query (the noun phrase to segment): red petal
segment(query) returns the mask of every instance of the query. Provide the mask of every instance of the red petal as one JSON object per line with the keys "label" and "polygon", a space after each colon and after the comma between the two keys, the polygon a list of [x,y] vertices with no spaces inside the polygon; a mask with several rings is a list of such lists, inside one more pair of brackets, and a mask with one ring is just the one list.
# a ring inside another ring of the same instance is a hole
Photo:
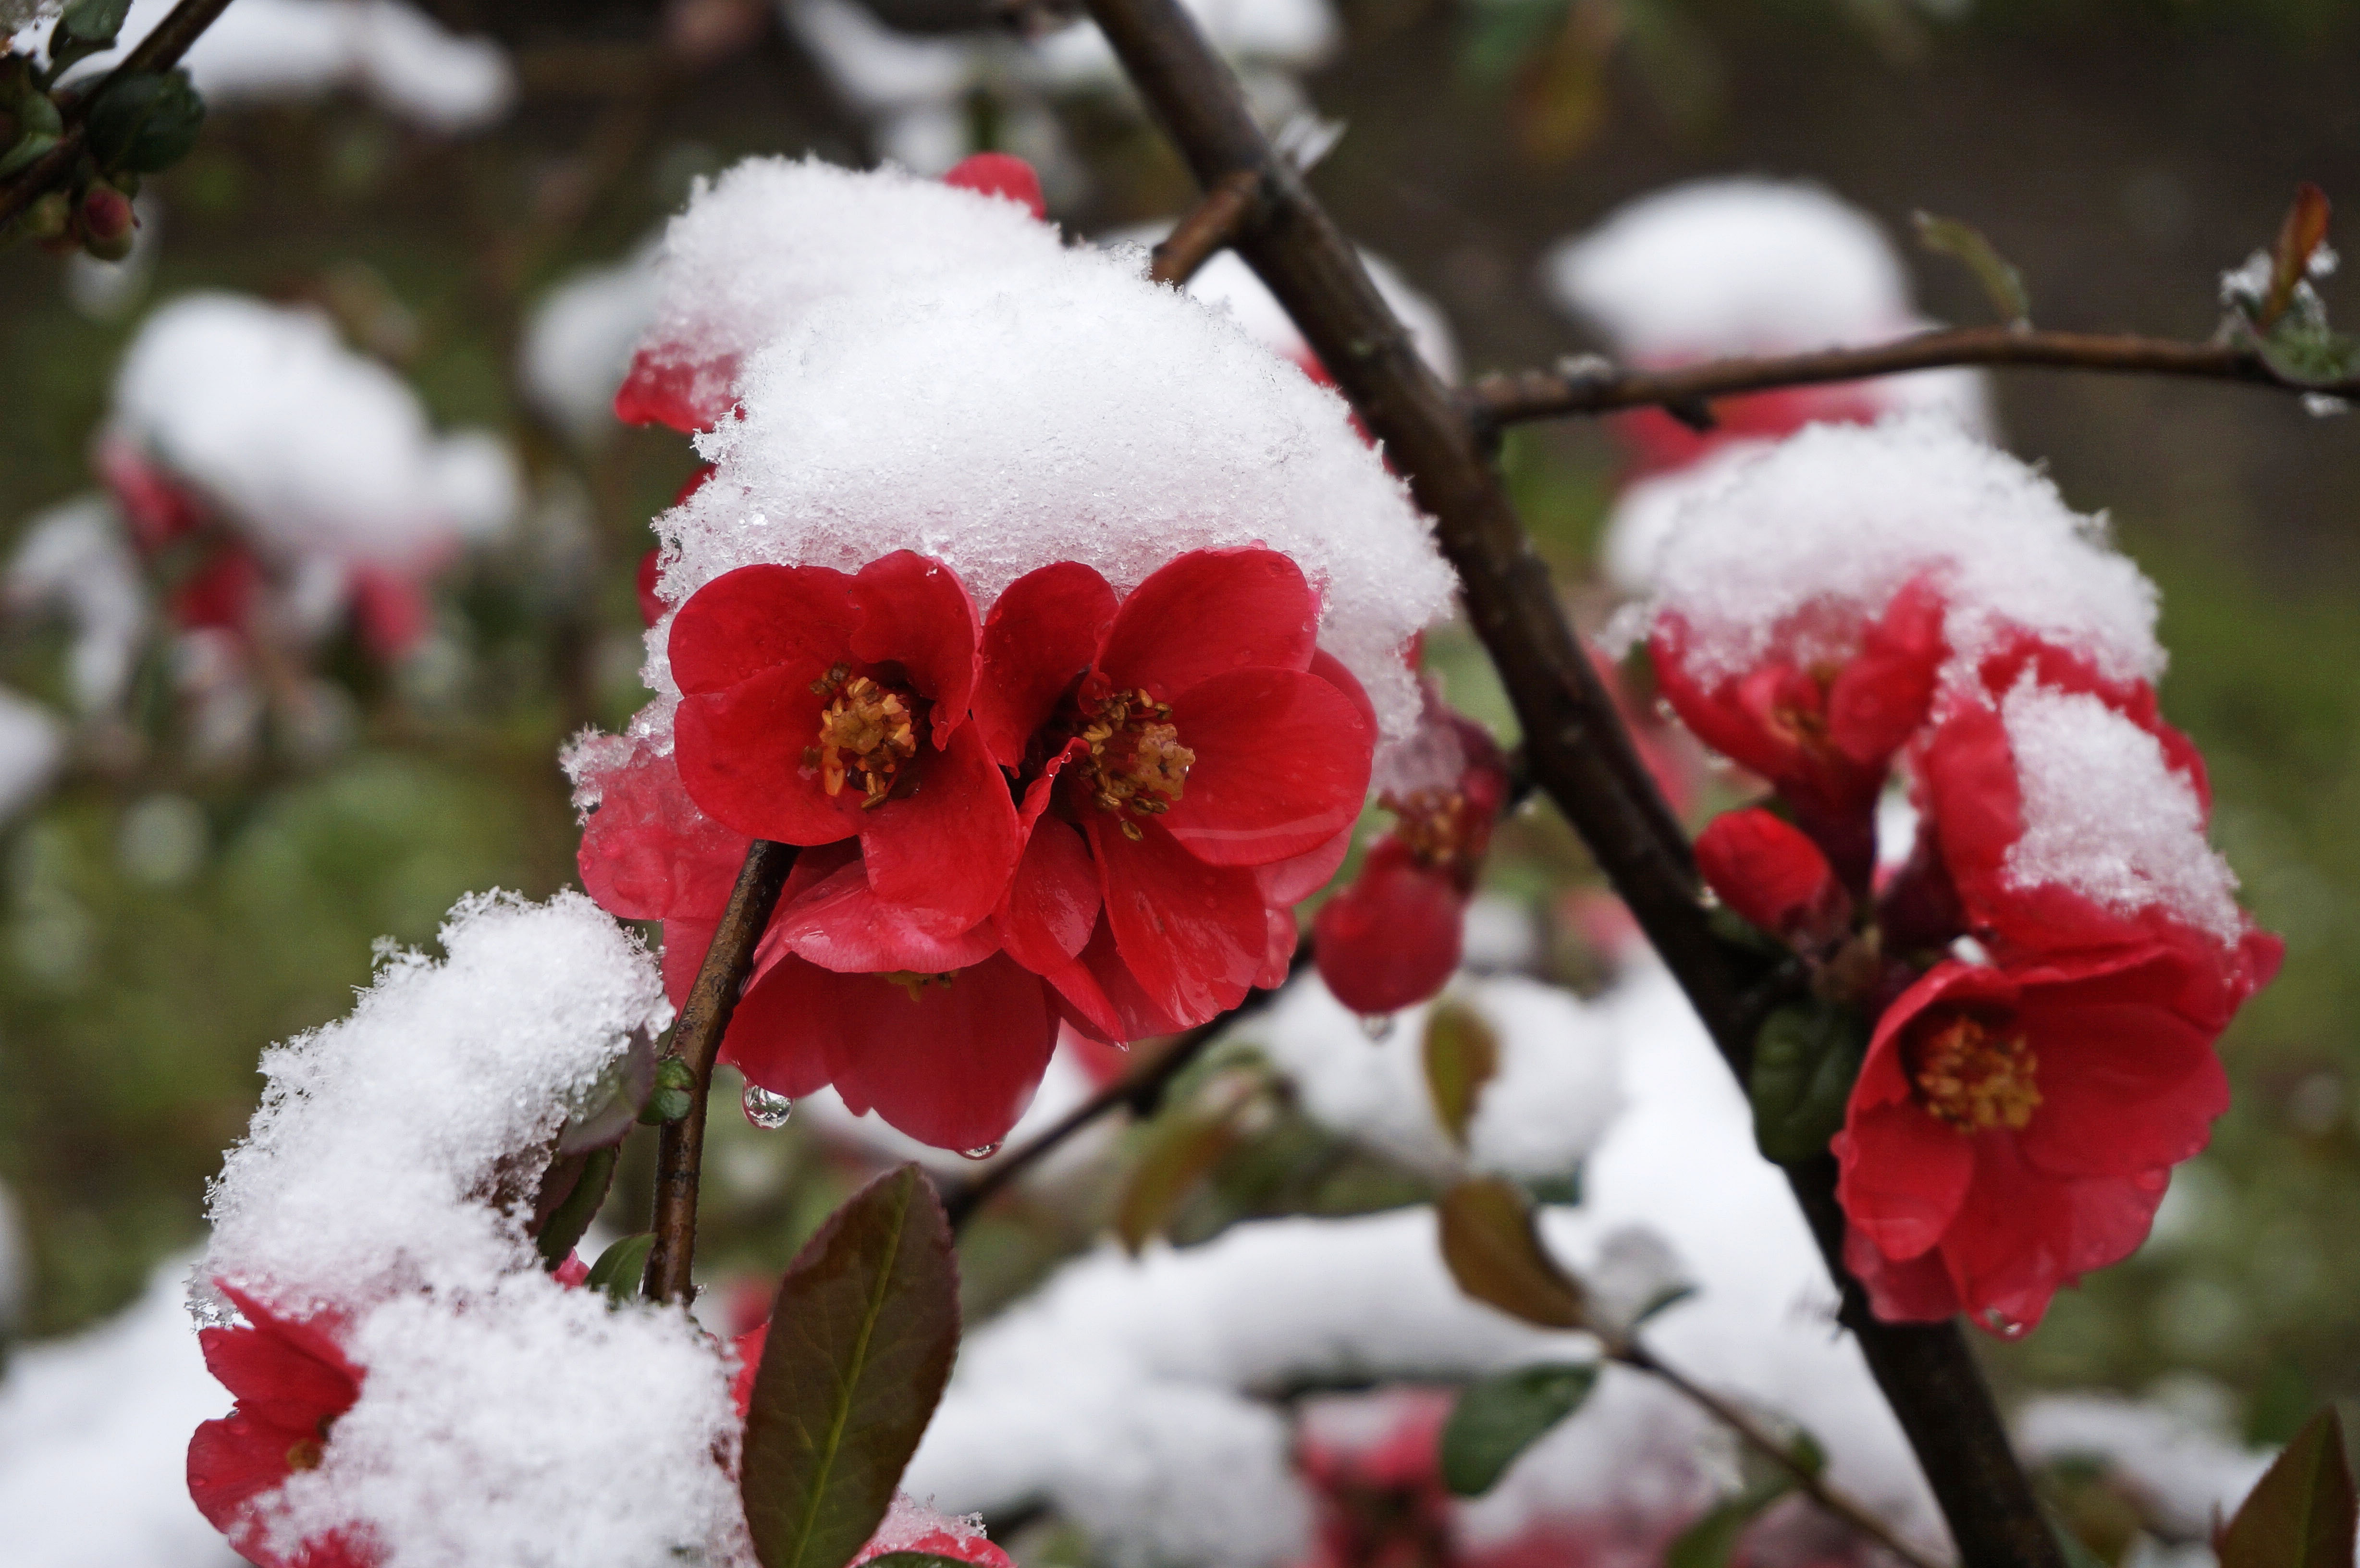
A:
{"label": "red petal", "polygon": [[1045,219],[1045,204],[1038,175],[1026,160],[1005,153],[981,152],[966,157],[941,178],[944,184],[1017,202],[1026,207],[1036,220]]}
{"label": "red petal", "polygon": [[779,907],[763,939],[825,969],[840,972],[886,972],[944,973],[976,964],[997,950],[998,942],[988,923],[969,925],[879,898],[869,887],[862,864],[854,859]]}
{"label": "red petal", "polygon": [[767,1341],[770,1323],[766,1321],[733,1339],[732,1347],[738,1362],[738,1369],[732,1380],[731,1393],[741,1420],[749,1412],[753,1386]]}
{"label": "red petal", "polygon": [[905,550],[889,554],[861,569],[852,586],[852,599],[861,616],[849,645],[860,659],[873,662],[899,661],[922,694],[934,700],[933,734],[937,747],[967,716],[976,686],[978,629],[976,607],[964,584],[947,566]]}
{"label": "red petal", "polygon": [[993,605],[982,631],[981,674],[974,699],[975,718],[995,758],[1004,767],[1022,768],[1032,735],[1050,720],[1061,697],[1096,660],[1116,615],[1117,596],[1098,572],[1080,563],[1062,562],[1035,571],[1011,583]]}
{"label": "red petal", "polygon": [[1119,689],[1143,688],[1166,702],[1215,674],[1255,666],[1307,670],[1315,647],[1317,602],[1298,566],[1283,554],[1255,547],[1185,553],[1150,576],[1124,600],[1109,634],[1098,665]]}
{"label": "red petal", "polygon": [[853,597],[854,579],[841,572],[817,567],[756,565],[737,569],[705,584],[681,607],[668,637],[672,675],[683,693],[715,692],[768,670],[784,666],[806,683],[847,656],[858,617]]}
{"label": "red petal", "polygon": [[282,1485],[291,1473],[288,1451],[303,1441],[317,1441],[318,1432],[267,1423],[239,1412],[229,1417],[205,1421],[195,1430],[187,1453],[187,1481],[191,1501],[215,1529],[235,1540],[253,1531],[247,1508],[252,1499]]}
{"label": "red petal", "polygon": [[2088,1271],[2126,1257],[2146,1236],[2167,1181],[2162,1171],[2071,1181],[2044,1175],[2026,1164],[2014,1139],[1986,1135],[1976,1139],[1978,1161],[1972,1194],[1944,1238],[1941,1254],[1965,1310],[1979,1318],[2027,1327],[2040,1319],[2056,1290]]}
{"label": "red petal", "polygon": [[858,787],[848,787],[831,798],[804,754],[815,742],[825,697],[811,691],[809,673],[781,666],[713,693],[685,696],[674,713],[675,755],[680,779],[696,806],[741,834],[799,845],[826,844],[865,831],[891,806],[864,813]]}
{"label": "red petal", "polygon": [[343,1414],[357,1399],[358,1382],[339,1357],[333,1363],[295,1346],[280,1335],[252,1328],[213,1328],[200,1332],[201,1347],[209,1371],[235,1396],[241,1411],[271,1424],[299,1429],[315,1429],[322,1418]]}
{"label": "red petal", "polygon": [[595,779],[602,800],[585,827],[577,861],[584,886],[603,909],[626,919],[663,920],[683,913],[716,918],[744,858],[749,839],[699,811],[680,781],[674,759],[641,747],[625,763]]}
{"label": "red petal", "polygon": [[1262,968],[1252,982],[1256,989],[1273,990],[1284,985],[1292,972],[1292,963],[1299,944],[1301,934],[1293,912],[1283,909],[1265,909],[1267,942]]}
{"label": "red petal", "polygon": [[1878,1319],[1890,1323],[1923,1323],[1945,1321],[1959,1312],[1960,1301],[1939,1252],[1930,1252],[1903,1262],[1885,1258],[1864,1234],[1852,1228],[1845,1233],[1844,1265],[1867,1292],[1872,1311]]}
{"label": "red petal", "polygon": [[2046,984],[2041,970],[2023,974],[2019,1017],[2038,1062],[2034,1080],[2042,1101],[2016,1139],[2029,1166],[2057,1176],[2119,1176],[2178,1163],[2200,1151],[2209,1140],[2211,1124],[2229,1105],[2229,1083],[2211,1046],[2212,1034],[2169,1007],[2181,981],[2178,964],[2166,954],[2055,984]]}
{"label": "red petal", "polygon": [[1078,958],[1042,975],[1054,993],[1053,1000],[1070,1030],[1102,1049],[1116,1049],[1136,1037],[1127,1027],[1123,1012],[1116,1007],[1088,964]]}
{"label": "red petal", "polygon": [[1880,774],[1925,721],[1932,699],[1936,676],[1945,653],[1943,598],[1930,583],[1919,579],[1904,587],[1865,635],[1860,650],[1841,668],[1828,691],[1827,709],[1830,739],[1852,762]]}
{"label": "red petal", "polygon": [[1000,1142],[1031,1102],[1056,1041],[1058,1019],[1042,981],[1000,954],[939,982],[912,989],[875,976],[846,977],[847,1003],[852,1009],[837,1087],[869,1103],[884,1120],[907,1135],[935,1147],[968,1150]]}
{"label": "red petal", "polygon": [[993,924],[1009,956],[1042,975],[1062,968],[1079,953],[1096,925],[1102,900],[1095,867],[1081,833],[1054,816],[1036,822]]}
{"label": "red petal", "polygon": [[637,599],[644,626],[652,627],[668,607],[658,593],[661,551],[661,547],[650,547],[640,559],[634,577]]}
{"label": "red petal", "polygon": [[1261,970],[1268,938],[1263,907],[1251,873],[1241,868],[1208,866],[1198,860],[1157,825],[1146,825],[1139,841],[1130,841],[1100,813],[1091,812],[1086,825],[1100,870],[1109,925],[1121,960],[1151,1004],[1186,1027],[1236,1004]]}
{"label": "red petal", "polygon": [[1851,920],[1851,901],[1819,845],[1798,829],[1765,810],[1749,809],[1724,813],[1710,822],[1694,844],[1699,869],[1721,901],[1752,924],[1793,945],[1822,947],[1841,935]]}
{"label": "red petal", "polygon": [[700,920],[674,917],[662,922],[661,973],[667,996],[675,1008],[683,1007],[717,929],[718,920]]}
{"label": "red petal", "polygon": [[1327,885],[1348,856],[1354,834],[1349,826],[1325,844],[1295,856],[1255,868],[1256,881],[1265,903],[1277,909],[1289,909]]}
{"label": "red petal", "polygon": [[1021,853],[1017,816],[1005,778],[991,760],[974,724],[964,724],[952,733],[945,751],[918,756],[917,789],[865,815],[860,833],[869,881],[879,896],[971,926],[987,919],[999,905]]}
{"label": "red petal", "polygon": [[1379,729],[1374,708],[1360,681],[1339,659],[1324,649],[1316,648],[1307,672],[1335,686],[1346,695],[1359,712],[1373,735]]}
{"label": "red petal", "polygon": [[789,954],[781,956],[750,981],[731,1018],[718,1059],[738,1068],[749,1083],[793,1100],[813,1093],[831,1082],[842,1030],[855,1023],[850,1010],[861,998],[856,985],[870,977],[839,975]]}
{"label": "red petal", "polygon": [[[337,1340],[334,1315],[326,1314],[306,1319],[290,1318],[276,1312],[254,1293],[226,1280],[216,1280],[216,1285],[257,1331],[277,1343],[290,1358],[309,1361],[330,1369],[342,1378],[345,1392],[338,1410],[349,1405],[356,1395],[361,1373],[346,1356]],[[243,1399],[246,1396],[224,1378],[224,1382]]]}
{"label": "red petal", "polygon": [[[1248,987],[1239,986],[1231,998],[1211,1011],[1196,1017],[1177,1016],[1161,1007],[1150,996],[1119,953],[1110,923],[1102,918],[1078,961],[1087,979],[1087,987],[1074,987],[1076,996],[1093,996],[1111,1014],[1115,1026],[1098,1030],[1108,1043],[1120,1044],[1175,1033],[1201,1022],[1242,999]],[[1068,975],[1062,971],[1055,983],[1064,985]],[[1088,1031],[1069,1011],[1068,1019]]]}
{"label": "red petal", "polygon": [[1465,898],[1448,876],[1418,865],[1399,839],[1380,840],[1355,881],[1323,905],[1314,919],[1314,961],[1329,990],[1348,1009],[1369,1016],[1388,1014],[1437,995],[1457,969],[1462,949]]}
{"label": "red petal", "polygon": [[1182,691],[1171,704],[1179,743],[1196,752],[1183,792],[1160,824],[1199,858],[1211,865],[1262,866],[1317,849],[1355,822],[1366,795],[1375,734],[1340,690],[1317,677],[1282,669],[1250,669],[1212,676]]}
{"label": "red petal", "polygon": [[1851,1224],[1868,1236],[1881,1253],[1900,1261],[1919,1256],[1937,1244],[1963,1203],[1974,1173],[1976,1139],[1941,1122],[1915,1103],[1885,1106],[1851,1116],[1834,1146],[1841,1166],[1839,1199]]}
{"label": "red petal", "polygon": [[702,361],[679,358],[668,347],[640,348],[614,399],[615,417],[625,425],[661,424],[688,435],[713,427],[733,408],[737,357],[730,354]]}

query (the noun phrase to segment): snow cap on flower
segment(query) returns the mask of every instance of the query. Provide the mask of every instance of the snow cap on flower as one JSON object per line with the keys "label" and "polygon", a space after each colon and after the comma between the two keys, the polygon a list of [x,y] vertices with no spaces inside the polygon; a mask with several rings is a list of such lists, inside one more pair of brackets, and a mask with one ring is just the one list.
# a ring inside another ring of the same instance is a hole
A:
{"label": "snow cap on flower", "polygon": [[[1200,303],[1145,281],[1138,256],[1059,249],[1044,230],[1036,254],[971,264],[954,242],[988,225],[964,204],[956,229],[928,232],[937,274],[897,288],[888,310],[872,295],[813,302],[787,335],[747,362],[737,380],[741,416],[697,438],[716,478],[658,524],[670,550],[661,592],[674,604],[729,569],[762,561],[854,570],[901,548],[949,565],[984,609],[1016,578],[1061,561],[1088,565],[1123,593],[1185,551],[1260,544],[1293,558],[1319,597],[1318,639],[1366,688],[1384,734],[1398,738],[1415,723],[1418,692],[1397,650],[1447,604],[1452,580],[1404,489],[1352,432],[1343,406]],[[847,180],[914,185],[897,174],[855,177],[786,165],[830,193]],[[1007,223],[1032,223],[1015,205],[946,191],[935,199],[999,207]],[[661,654],[647,673],[660,694],[676,691]],[[788,208],[779,221],[802,231],[816,214]]]}
{"label": "snow cap on flower", "polygon": [[536,907],[502,894],[473,897],[457,905],[441,934],[444,960],[392,951],[349,1017],[276,1047],[263,1056],[264,1098],[246,1141],[231,1151],[209,1197],[214,1236],[200,1275],[244,1284],[282,1312],[327,1304],[354,1305],[392,1290],[425,1285],[475,1286],[529,1262],[531,1253],[516,1217],[494,1206],[493,1186],[513,1158],[557,1132],[573,1100],[590,1091],[636,1032],[651,1034],[670,1020],[651,961],[633,938],[578,893]]}
{"label": "snow cap on flower", "polygon": [[322,556],[342,561],[421,567],[472,539],[494,535],[507,528],[518,506],[518,484],[508,449],[484,431],[436,436],[416,395],[386,367],[344,349],[325,319],[229,293],[185,295],[150,315],[126,354],[113,391],[115,430],[174,478],[219,508],[261,549],[286,558]]}
{"label": "snow cap on flower", "polygon": [[1717,482],[1686,500],[1654,560],[1654,597],[1622,623],[1626,631],[1675,619],[1684,629],[1683,660],[1691,678],[1703,682],[1741,675],[1776,647],[1792,660],[1843,657],[1842,638],[1884,612],[1907,585],[1924,578],[1945,601],[1946,684],[1961,684],[2014,637],[2027,636],[2077,655],[2110,681],[2154,681],[2166,660],[2154,635],[2157,593],[2133,562],[2113,550],[2103,517],[2077,515],[2038,471],[1935,418],[1893,418],[1873,427],[1817,425],[1748,461],[1734,462]]}
{"label": "snow cap on flower", "polygon": [[[1043,267],[1062,248],[1057,230],[1041,223],[1022,203],[888,169],[862,174],[819,159],[749,158],[696,187],[687,207],[666,229],[656,265],[659,296],[633,377],[665,376],[704,423],[727,412],[738,371],[753,354],[792,331],[816,305],[900,289],[954,270],[1000,271]],[[919,362],[904,367],[921,384],[932,384],[949,367]]]}

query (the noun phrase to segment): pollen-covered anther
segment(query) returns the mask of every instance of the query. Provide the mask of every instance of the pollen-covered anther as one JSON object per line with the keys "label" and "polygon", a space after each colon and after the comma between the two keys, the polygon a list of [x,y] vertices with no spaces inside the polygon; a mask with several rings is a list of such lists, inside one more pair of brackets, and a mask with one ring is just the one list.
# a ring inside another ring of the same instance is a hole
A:
{"label": "pollen-covered anther", "polygon": [[1455,789],[1426,789],[1401,794],[1388,791],[1380,797],[1379,804],[1400,818],[1394,832],[1421,864],[1438,870],[1456,871],[1480,862],[1488,843],[1490,819],[1474,809],[1464,791]]}
{"label": "pollen-covered anther", "polygon": [[843,681],[820,717],[817,744],[806,752],[806,760],[819,769],[826,794],[839,795],[849,780],[863,790],[863,810],[874,810],[889,799],[900,768],[917,754],[914,701],[903,691],[861,675]]}
{"label": "pollen-covered anther", "polygon": [[2038,1062],[2024,1034],[1993,1026],[1972,1016],[1961,1014],[1917,1034],[1912,1079],[1923,1105],[1939,1119],[1967,1134],[1997,1128],[2022,1130],[2043,1101],[2036,1083]]}
{"label": "pollen-covered anther", "polygon": [[900,988],[914,1002],[920,999],[923,990],[932,985],[950,986],[956,978],[956,973],[930,973],[903,970],[881,973],[880,978]]}
{"label": "pollen-covered anther", "polygon": [[1170,721],[1172,709],[1142,690],[1116,692],[1098,704],[1077,733],[1089,750],[1081,768],[1087,794],[1099,809],[1119,814],[1120,832],[1134,842],[1142,836],[1138,824],[1125,811],[1152,816],[1164,812],[1183,797],[1187,773],[1196,758],[1194,750],[1179,743],[1177,728]]}

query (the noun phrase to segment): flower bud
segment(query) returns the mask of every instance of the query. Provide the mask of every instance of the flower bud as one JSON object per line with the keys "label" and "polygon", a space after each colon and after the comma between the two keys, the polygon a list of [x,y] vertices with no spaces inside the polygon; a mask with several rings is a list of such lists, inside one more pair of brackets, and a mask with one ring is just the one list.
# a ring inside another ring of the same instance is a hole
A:
{"label": "flower bud", "polygon": [[65,234],[71,222],[72,210],[70,198],[62,191],[50,191],[35,200],[20,221],[24,236],[38,241],[51,241]]}
{"label": "flower bud", "polygon": [[79,228],[83,246],[91,255],[102,260],[119,261],[128,255],[134,243],[137,220],[130,200],[110,185],[94,182],[83,194],[78,212]]}

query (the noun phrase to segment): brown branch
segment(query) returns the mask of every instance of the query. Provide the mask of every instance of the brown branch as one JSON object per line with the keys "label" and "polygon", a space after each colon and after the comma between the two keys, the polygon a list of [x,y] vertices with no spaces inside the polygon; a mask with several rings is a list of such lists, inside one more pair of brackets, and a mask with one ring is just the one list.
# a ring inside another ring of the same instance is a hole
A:
{"label": "brown branch", "polygon": [[2302,394],[2360,397],[2360,380],[2306,386],[2278,375],[2253,350],[2227,343],[2187,343],[2123,334],[2030,331],[1994,326],[1929,331],[1881,344],[1779,356],[1729,358],[1664,370],[1627,369],[1596,358],[1574,359],[1551,371],[1529,370],[1482,376],[1460,394],[1466,414],[1483,432],[1518,422],[1654,406],[1693,408],[1710,398],[1793,387],[1859,380],[1937,367],[1969,365],[2049,367],[2220,380]]}
{"label": "brown branch", "polygon": [[0,229],[5,229],[42,195],[65,182],[82,155],[84,134],[82,123],[91,103],[116,81],[131,75],[164,71],[175,65],[207,27],[225,10],[232,0],[183,0],[92,89],[82,93],[65,111],[66,130],[53,147],[0,188]]}
{"label": "brown branch", "polygon": [[[954,1230],[960,1229],[993,1197],[1011,1184],[1022,1173],[1083,1129],[1119,1108],[1128,1108],[1135,1118],[1153,1116],[1170,1083],[1238,1019],[1261,1009],[1275,996],[1278,988],[1251,990],[1237,1007],[1176,1037],[1164,1050],[1146,1055],[1120,1079],[1099,1091],[1027,1143],[999,1159],[975,1181],[944,1194],[944,1203]],[[1311,945],[1307,937],[1301,942],[1290,964],[1290,980],[1310,963]]]}
{"label": "brown branch", "polygon": [[1826,1480],[1821,1469],[1803,1462],[1789,1442],[1782,1442],[1746,1411],[1663,1361],[1633,1336],[1614,1336],[1603,1340],[1604,1353],[1612,1359],[1658,1378],[1729,1428],[1743,1442],[1786,1472],[1798,1488],[1826,1510],[1913,1568],[1947,1568],[1939,1561],[1905,1540],[1873,1511]]}
{"label": "brown branch", "polygon": [[679,1121],[664,1124],[660,1135],[652,1228],[655,1236],[643,1276],[643,1293],[652,1300],[686,1301],[690,1299],[699,1181],[710,1082],[718,1051],[754,956],[798,852],[796,847],[758,839],[751,844],[716,932],[684,1004],[672,1041],[672,1052],[686,1063],[692,1075],[690,1109]]}
{"label": "brown branch", "polygon": [[1154,245],[1149,276],[1152,281],[1183,287],[1218,253],[1230,245],[1243,228],[1256,218],[1262,182],[1250,171],[1229,176],[1212,186],[1198,204],[1180,220],[1164,240]]}
{"label": "brown branch", "polygon": [[[1340,231],[1258,130],[1238,85],[1175,0],[1090,0],[1090,9],[1134,82],[1206,189],[1242,173],[1260,180],[1265,215],[1235,246],[1272,289],[1435,520],[1437,540],[1458,572],[1470,616],[1499,670],[1524,727],[1531,772],[1580,834],[1699,1012],[1731,1066],[1743,1074],[1759,1009],[1736,959],[1711,937],[1684,833],[1640,764],[1628,734],[1568,624],[1553,587],[1462,407],[1419,358]],[[2016,1461],[1988,1389],[1957,1324],[1893,1325],[1876,1321],[1842,1265],[1842,1219],[1834,1203],[1831,1160],[1795,1168],[1789,1176],[1844,1299],[1842,1312],[1911,1443],[1969,1568],[2062,1568],[2060,1550]]]}

